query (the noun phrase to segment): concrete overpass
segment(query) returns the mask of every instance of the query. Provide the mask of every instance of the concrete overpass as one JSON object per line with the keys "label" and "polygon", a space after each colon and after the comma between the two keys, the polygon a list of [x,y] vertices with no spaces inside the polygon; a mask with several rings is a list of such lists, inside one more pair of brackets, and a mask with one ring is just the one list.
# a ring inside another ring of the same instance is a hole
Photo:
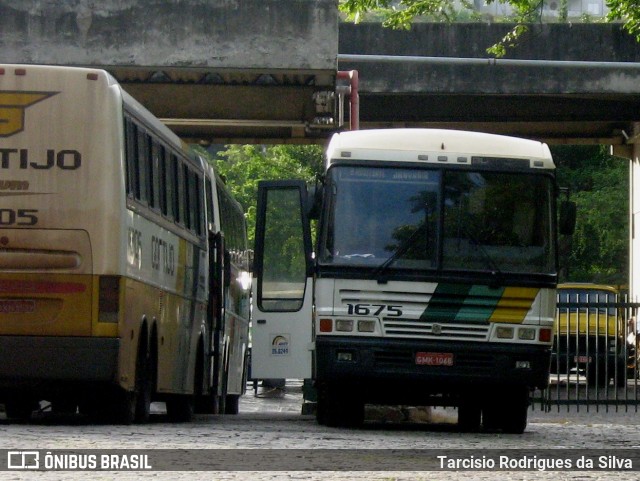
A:
{"label": "concrete overpass", "polygon": [[333,92],[335,87],[338,28],[337,2],[333,0],[221,0],[213,1],[191,0],[172,1],[162,0],[78,0],[62,1],[40,0],[0,0],[0,61],[4,63],[36,63],[102,67],[111,72],[127,91],[187,140],[212,142],[311,141],[319,136],[325,138],[330,127],[321,92]]}
{"label": "concrete overpass", "polygon": [[[640,89],[640,45],[621,30],[619,25],[607,24],[576,25],[550,24],[534,26],[517,49],[510,50],[508,58],[490,61],[484,51],[504,34],[505,27],[499,24],[465,24],[452,26],[440,24],[415,24],[409,32],[388,31],[376,24],[358,25],[342,24],[340,30],[340,68],[359,70],[361,101],[360,123],[364,128],[387,126],[418,126],[463,128],[543,139],[551,143],[622,143],[633,133],[633,122],[639,119]],[[376,44],[375,38],[384,38],[384,42]]]}
{"label": "concrete overpass", "polygon": [[[54,2],[50,0],[0,0],[0,47],[2,62],[63,64],[100,66],[109,70],[129,92],[188,141],[220,143],[243,142],[320,142],[337,127],[338,109],[332,95],[336,88],[336,71],[356,69],[359,73],[360,115],[362,128],[386,126],[429,126],[464,128],[539,138],[552,142],[624,143],[633,134],[634,122],[640,119],[640,46],[616,24],[575,25],[555,24],[535,26],[506,60],[488,62],[485,49],[508,31],[508,24],[415,24],[410,31],[392,31],[375,24],[340,24],[335,0],[226,0],[212,1],[119,0]],[[383,55],[377,58],[355,57],[363,55]]]}
{"label": "concrete overpass", "polygon": [[[37,63],[103,67],[111,72],[129,92],[187,141],[211,143],[292,142],[321,142],[338,127],[337,71],[358,69],[361,127],[400,126],[452,127],[518,135],[558,143],[612,143],[617,153],[632,159],[631,240],[631,291],[640,295],[640,254],[640,198],[634,191],[640,180],[640,46],[617,25],[537,25],[505,61],[489,62],[484,51],[510,28],[500,24],[414,25],[411,31],[383,31],[379,26],[339,24],[336,0],[183,0],[179,2],[163,0],[0,0],[0,61],[4,63]],[[399,59],[357,57],[353,55],[405,56]]]}

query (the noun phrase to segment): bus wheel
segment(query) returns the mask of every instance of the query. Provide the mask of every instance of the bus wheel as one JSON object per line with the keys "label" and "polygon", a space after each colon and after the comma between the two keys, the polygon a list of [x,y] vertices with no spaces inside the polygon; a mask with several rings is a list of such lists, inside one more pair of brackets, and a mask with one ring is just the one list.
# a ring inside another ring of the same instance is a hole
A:
{"label": "bus wheel", "polygon": [[466,401],[461,403],[458,409],[458,426],[461,431],[468,432],[475,432],[479,430],[481,423],[481,417],[482,411],[480,405],[468,401]]}
{"label": "bus wheel", "polygon": [[355,392],[343,387],[331,385],[323,385],[318,390],[317,420],[319,424],[334,427],[357,427],[362,425],[364,421],[364,403]]}
{"label": "bus wheel", "polygon": [[135,407],[135,422],[144,423],[148,421],[150,416],[150,409],[152,398],[155,388],[155,356],[148,355],[143,351],[139,350],[136,368],[136,384]]}
{"label": "bus wheel", "polygon": [[135,421],[136,415],[137,396],[135,392],[130,392],[123,389],[118,389],[114,394],[114,401],[113,406],[110,412],[112,420],[115,424],[129,425]]}
{"label": "bus wheel", "polygon": [[227,395],[225,402],[225,410],[224,414],[237,415],[239,412],[239,401],[240,395]]}
{"label": "bus wheel", "polygon": [[191,395],[173,395],[166,400],[167,415],[172,422],[188,422],[193,419],[194,409],[194,397]]}
{"label": "bus wheel", "polygon": [[518,387],[512,391],[504,392],[502,397],[503,401],[500,411],[500,426],[503,432],[513,434],[521,434],[526,430],[529,404],[529,393],[526,387]]}
{"label": "bus wheel", "polygon": [[20,397],[5,401],[5,412],[6,416],[9,420],[28,421],[30,420],[34,410],[38,408],[38,403],[30,399]]}
{"label": "bus wheel", "polygon": [[216,385],[208,389],[205,381],[204,366],[205,364],[202,344],[200,343],[198,347],[196,369],[194,379],[195,401],[194,412],[200,414],[220,414],[219,406],[220,404],[216,389]]}

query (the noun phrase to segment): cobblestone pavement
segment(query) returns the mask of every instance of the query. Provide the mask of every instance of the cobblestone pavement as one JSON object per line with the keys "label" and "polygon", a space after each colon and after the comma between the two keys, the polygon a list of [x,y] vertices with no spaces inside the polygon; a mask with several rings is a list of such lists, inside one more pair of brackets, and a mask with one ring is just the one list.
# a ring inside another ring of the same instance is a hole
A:
{"label": "cobblestone pavement", "polygon": [[[431,413],[416,409],[372,410],[367,412],[373,420],[360,429],[341,429],[318,426],[313,417],[300,414],[301,396],[299,383],[291,383],[283,390],[268,390],[260,388],[256,397],[251,390],[241,399],[239,416],[198,416],[194,422],[183,424],[168,423],[163,417],[161,405],[154,405],[154,415],[150,424],[127,426],[93,425],[80,418],[42,415],[29,424],[11,424],[0,417],[0,449],[97,449],[272,449],[437,449],[442,450],[473,449],[475,456],[487,449],[499,450],[516,449],[530,450],[557,449],[560,457],[563,449],[609,449],[612,453],[624,449],[640,450],[640,416],[634,408],[600,409],[581,407],[579,411],[564,408],[547,413],[534,409],[530,414],[528,428],[522,436],[491,433],[461,433],[455,429],[456,411],[452,409],[435,409]],[[145,479],[272,480],[426,480],[487,480],[502,479],[525,480],[635,480],[640,478],[640,471],[520,471],[516,472],[468,471],[403,472],[389,471],[334,471],[324,472],[302,471],[262,471],[176,472],[155,471],[151,472],[91,472],[91,479]],[[76,472],[0,472],[0,479],[35,479],[39,480],[86,479],[88,473]]]}

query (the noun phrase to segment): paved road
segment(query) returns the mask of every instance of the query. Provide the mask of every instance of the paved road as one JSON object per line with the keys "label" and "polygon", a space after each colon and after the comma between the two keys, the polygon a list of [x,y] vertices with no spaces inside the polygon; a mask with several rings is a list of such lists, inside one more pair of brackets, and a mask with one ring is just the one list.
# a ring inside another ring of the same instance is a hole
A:
{"label": "paved road", "polygon": [[[460,449],[474,449],[469,452],[478,457],[486,450],[522,449],[533,454],[540,449],[556,449],[561,457],[564,449],[608,449],[614,454],[623,449],[640,450],[640,415],[633,409],[607,412],[582,407],[579,412],[567,412],[565,408],[547,414],[537,410],[531,412],[529,426],[523,435],[458,432],[455,427],[456,410],[434,410],[430,415],[423,410],[409,410],[369,411],[372,421],[361,429],[351,430],[318,426],[313,417],[300,415],[300,384],[291,383],[284,391],[259,389],[257,397],[251,391],[241,400],[239,416],[200,416],[190,424],[173,424],[165,421],[159,404],[151,423],[144,425],[124,426],[90,425],[80,418],[43,415],[29,424],[11,424],[0,418],[0,449],[95,449],[99,450],[118,449],[303,449],[307,450],[336,449],[437,449],[443,452]],[[373,479],[389,481],[396,480],[492,480],[496,479],[589,480],[603,479],[620,480],[635,480],[640,478],[640,471],[524,471],[512,472],[472,471],[461,472],[449,471],[428,472],[384,471],[344,471],[328,472],[297,471],[221,472],[91,472],[91,479],[150,479],[277,480],[312,480]],[[0,479],[87,479],[87,473],[73,472],[18,473],[13,471],[0,473]],[[355,453],[354,465],[368,462],[367,452]],[[249,463],[251,453],[241,451]],[[383,417],[395,422],[380,422]],[[371,460],[375,466],[380,460]]]}

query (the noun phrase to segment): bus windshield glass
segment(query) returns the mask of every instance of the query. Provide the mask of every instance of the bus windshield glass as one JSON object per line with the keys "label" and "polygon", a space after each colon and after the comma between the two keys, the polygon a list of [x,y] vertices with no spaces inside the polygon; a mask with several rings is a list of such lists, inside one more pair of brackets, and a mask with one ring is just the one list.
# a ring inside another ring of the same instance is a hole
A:
{"label": "bus windshield glass", "polygon": [[480,271],[547,274],[555,272],[555,254],[552,239],[553,178],[544,175],[524,173],[502,173],[483,171],[355,166],[334,166],[329,172],[326,185],[329,200],[320,236],[319,261],[324,265],[364,266],[379,269]]}

